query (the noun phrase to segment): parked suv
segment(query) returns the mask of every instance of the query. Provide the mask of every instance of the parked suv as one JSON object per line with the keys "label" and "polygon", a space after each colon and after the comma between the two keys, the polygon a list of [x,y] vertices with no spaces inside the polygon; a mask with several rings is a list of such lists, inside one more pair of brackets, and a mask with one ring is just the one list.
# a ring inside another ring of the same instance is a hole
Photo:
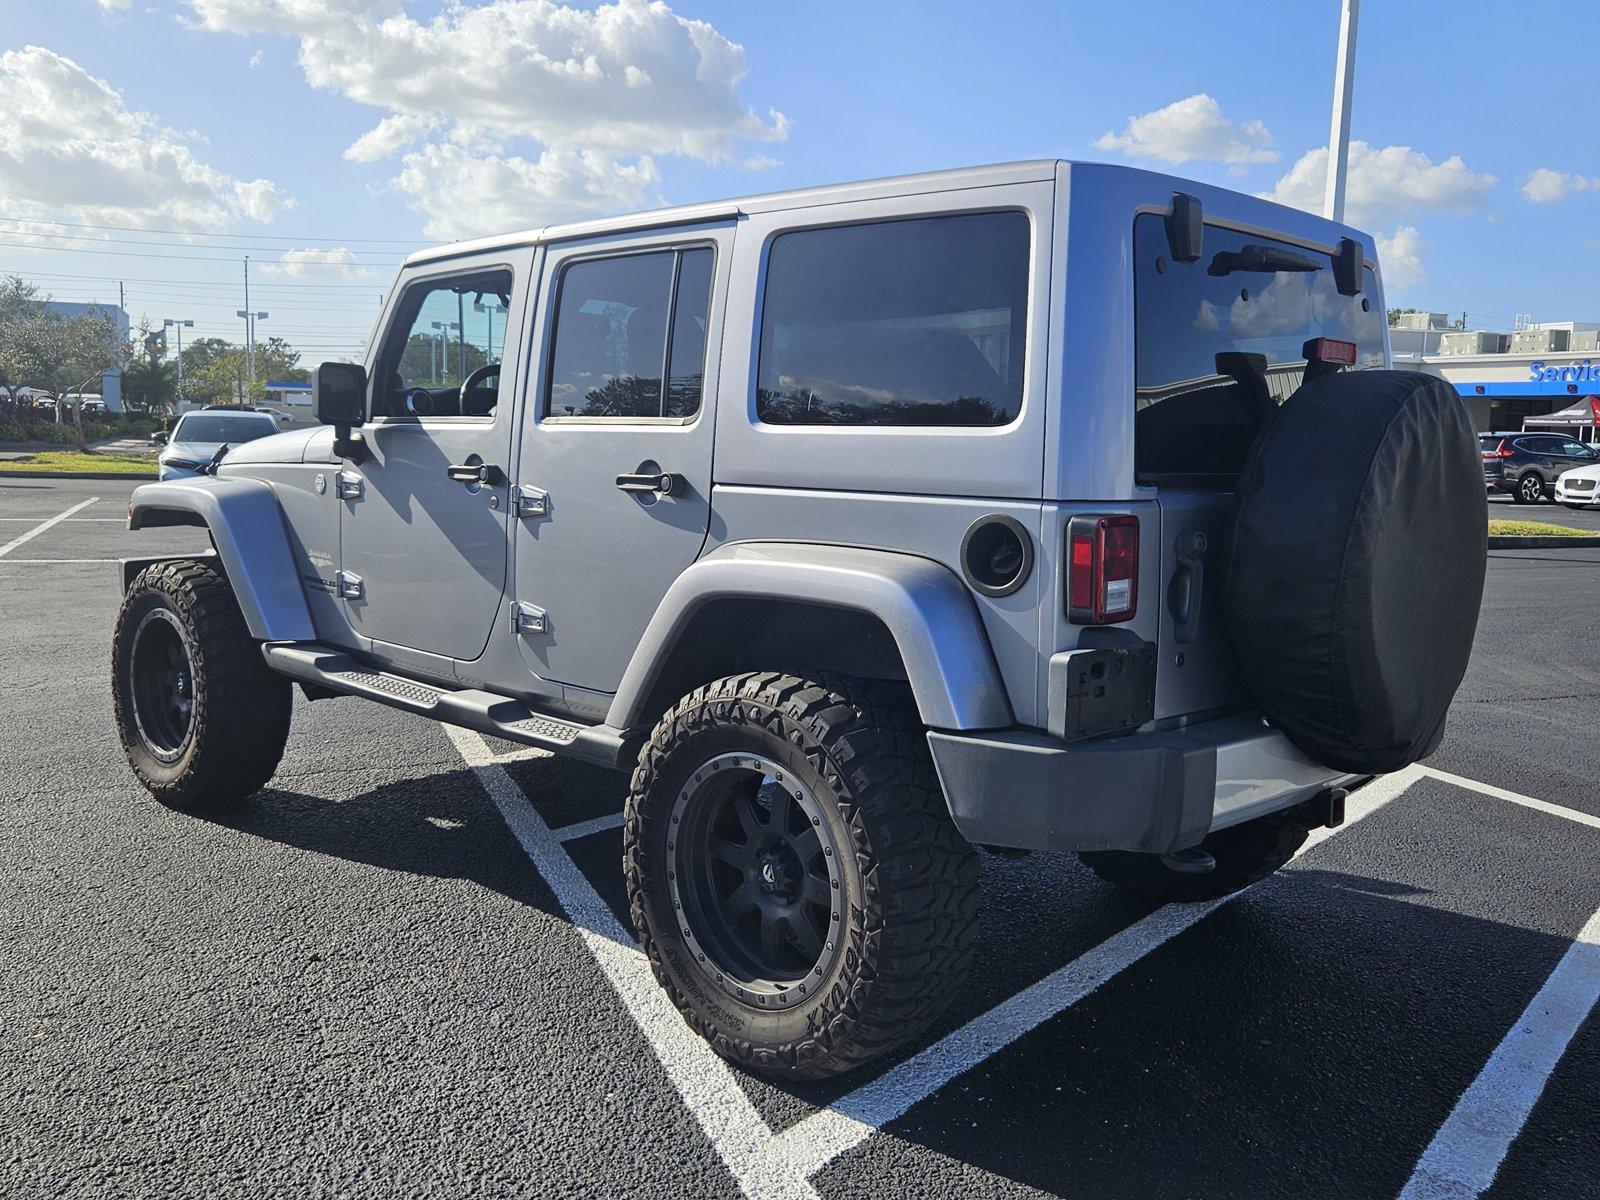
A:
{"label": "parked suv", "polygon": [[1547,498],[1554,498],[1556,482],[1563,472],[1600,461],[1600,451],[1565,435],[1544,433],[1480,434],[1484,478],[1487,491],[1510,494],[1516,503],[1537,503]]}
{"label": "parked suv", "polygon": [[1271,874],[1366,781],[1432,752],[1467,662],[1483,582],[1486,522],[1472,427],[1454,391],[1436,378],[1388,370],[1385,307],[1370,237],[1268,201],[1132,169],[1049,161],[913,176],[586,222],[417,252],[402,267],[363,363],[323,363],[314,376],[315,427],[239,444],[201,477],[138,488],[129,527],[191,524],[211,530],[213,555],[128,560],[112,661],[117,723],[133,771],[161,801],[182,808],[239,801],[272,777],[290,729],[292,680],[312,702],[348,695],[631,773],[622,863],[633,925],[658,979],[688,1022],[725,1056],[769,1074],[810,1079],[848,1070],[926,1029],[966,972],[975,936],[980,847],[1073,852],[1109,882],[1169,901],[1221,896]]}

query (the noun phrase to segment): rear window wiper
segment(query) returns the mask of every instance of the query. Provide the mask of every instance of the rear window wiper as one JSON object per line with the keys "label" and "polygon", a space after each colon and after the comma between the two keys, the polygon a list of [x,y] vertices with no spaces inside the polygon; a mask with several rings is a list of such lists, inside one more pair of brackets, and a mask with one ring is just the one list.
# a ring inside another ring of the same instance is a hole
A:
{"label": "rear window wiper", "polygon": [[1221,277],[1237,272],[1265,273],[1288,272],[1312,272],[1324,269],[1325,264],[1304,255],[1282,248],[1259,244],[1247,244],[1237,251],[1220,251],[1213,258],[1207,269],[1208,275]]}

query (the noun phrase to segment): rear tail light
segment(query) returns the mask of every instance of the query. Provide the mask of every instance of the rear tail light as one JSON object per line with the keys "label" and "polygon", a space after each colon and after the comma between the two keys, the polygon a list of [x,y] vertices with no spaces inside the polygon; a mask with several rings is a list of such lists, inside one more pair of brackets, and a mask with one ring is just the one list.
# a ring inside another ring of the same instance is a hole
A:
{"label": "rear tail light", "polygon": [[1495,450],[1483,452],[1483,459],[1506,459],[1512,457],[1514,452],[1509,447],[1507,441],[1502,440]]}
{"label": "rear tail light", "polygon": [[1106,624],[1131,620],[1136,613],[1138,588],[1139,522],[1133,515],[1113,516],[1079,516],[1071,519],[1068,529],[1068,615],[1072,622],[1082,624]]}

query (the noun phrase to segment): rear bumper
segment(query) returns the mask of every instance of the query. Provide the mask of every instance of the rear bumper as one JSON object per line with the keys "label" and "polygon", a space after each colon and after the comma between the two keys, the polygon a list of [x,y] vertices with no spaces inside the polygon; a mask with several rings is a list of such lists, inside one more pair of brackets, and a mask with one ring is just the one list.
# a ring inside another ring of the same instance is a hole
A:
{"label": "rear bumper", "polygon": [[1055,851],[1118,850],[1166,853],[1196,844],[1212,831],[1302,803],[1330,786],[1350,786],[1359,780],[1311,761],[1253,714],[1239,714],[1182,729],[1068,744],[1033,731],[1016,730],[978,734],[929,732],[929,743],[953,820],[966,839],[977,844]]}

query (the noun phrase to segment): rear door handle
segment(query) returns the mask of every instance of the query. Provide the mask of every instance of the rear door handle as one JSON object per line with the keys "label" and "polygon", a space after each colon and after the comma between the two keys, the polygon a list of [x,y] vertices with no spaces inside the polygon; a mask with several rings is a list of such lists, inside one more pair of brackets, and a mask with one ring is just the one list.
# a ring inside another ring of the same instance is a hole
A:
{"label": "rear door handle", "polygon": [[681,494],[684,490],[684,481],[682,476],[672,472],[632,473],[619,474],[616,478],[616,486],[620,491],[636,493],[651,493],[663,496],[671,496]]}
{"label": "rear door handle", "polygon": [[470,463],[466,464],[451,464],[446,468],[449,479],[464,483],[478,483],[490,485],[496,485],[504,479],[504,472],[496,465],[479,463]]}

